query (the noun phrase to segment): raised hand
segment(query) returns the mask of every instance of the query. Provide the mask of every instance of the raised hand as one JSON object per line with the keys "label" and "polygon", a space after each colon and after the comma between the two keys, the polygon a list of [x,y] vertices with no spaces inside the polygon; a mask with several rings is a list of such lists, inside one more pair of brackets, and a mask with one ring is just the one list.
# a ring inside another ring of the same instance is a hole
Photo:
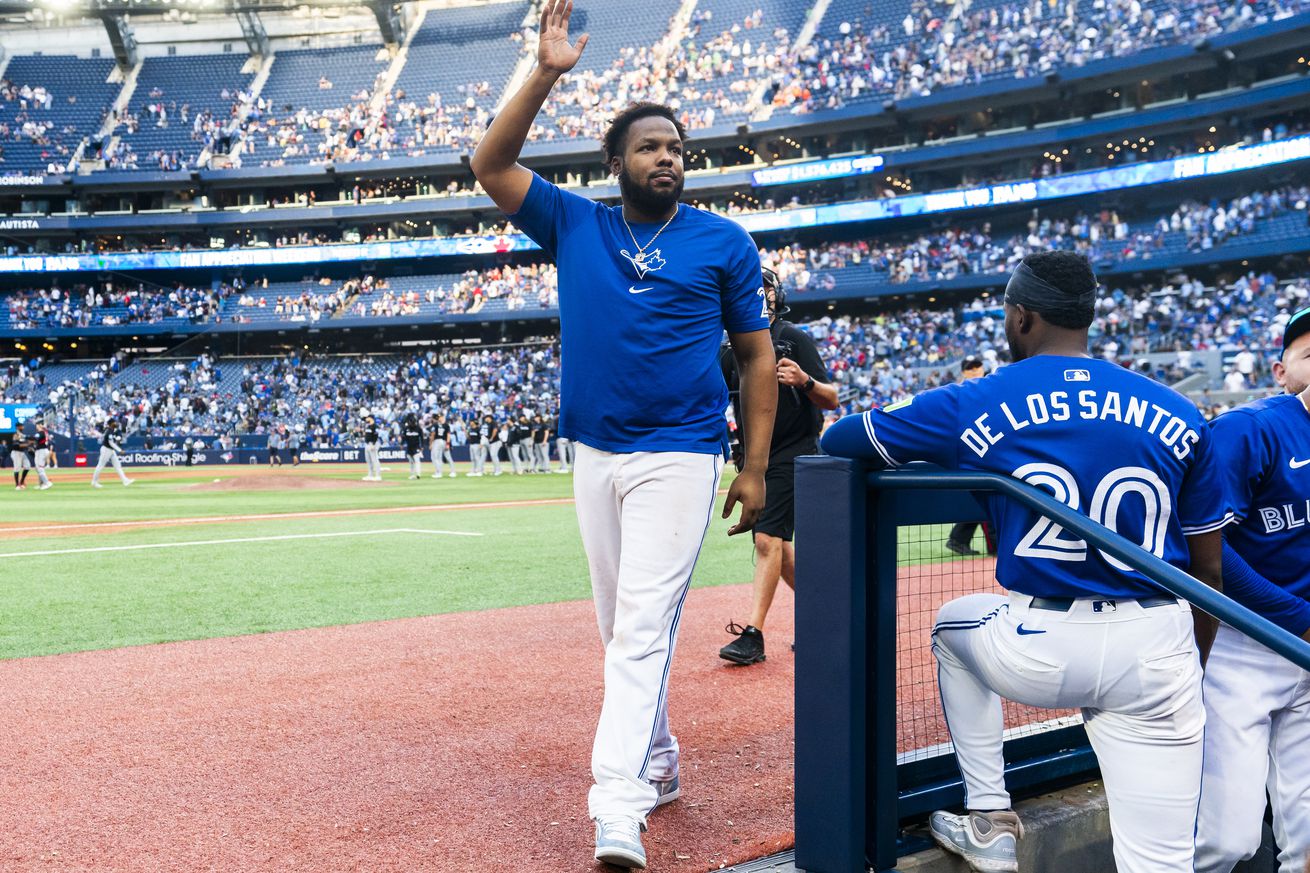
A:
{"label": "raised hand", "polygon": [[541,69],[559,75],[566,73],[575,66],[589,38],[586,32],[579,36],[575,44],[570,45],[568,37],[569,23],[573,6],[572,0],[546,0],[542,8],[539,31],[538,60]]}

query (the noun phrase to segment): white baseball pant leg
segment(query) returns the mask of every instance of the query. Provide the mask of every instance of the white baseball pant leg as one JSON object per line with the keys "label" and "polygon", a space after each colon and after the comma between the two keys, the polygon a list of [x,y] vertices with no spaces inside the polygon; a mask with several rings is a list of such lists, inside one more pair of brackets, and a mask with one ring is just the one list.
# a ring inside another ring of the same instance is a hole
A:
{"label": "white baseball pant leg", "polygon": [[710,520],[722,466],[719,455],[671,452],[608,453],[583,445],[579,447],[574,486],[577,512],[584,547],[587,554],[601,640],[604,645],[604,698],[591,755],[594,783],[588,798],[589,816],[627,816],[643,822],[655,805],[658,793],[647,780],[666,780],[678,772],[678,745],[668,726],[667,697],[670,670],[682,610],[694,567]]}
{"label": "white baseball pant leg", "polygon": [[381,476],[381,468],[378,444],[365,443],[365,456],[367,468],[367,475],[378,480]]}
{"label": "white baseball pant leg", "polygon": [[522,445],[518,442],[509,446],[508,450],[512,466],[513,473],[516,475],[522,475],[524,468]]}
{"label": "white baseball pant leg", "polygon": [[1205,670],[1204,691],[1206,710],[1205,761],[1197,836],[1197,873],[1230,873],[1238,862],[1252,857],[1260,848],[1267,791],[1272,803],[1280,873],[1305,873],[1310,847],[1310,674],[1228,625],[1221,625]]}
{"label": "white baseball pant leg", "polygon": [[102,447],[99,456],[97,466],[93,474],[92,483],[98,484],[101,472],[107,464],[111,464],[123,484],[127,485],[128,479],[122,467],[121,462],[116,451],[107,447]]}
{"label": "white baseball pant leg", "polygon": [[484,471],[486,447],[480,443],[470,443],[470,457],[472,469],[471,474],[480,474]]}
{"label": "white baseball pant leg", "polygon": [[51,482],[46,473],[46,469],[49,463],[50,453],[50,449],[38,449],[35,454],[36,468],[40,483],[44,485]]}
{"label": "white baseball pant leg", "polygon": [[560,438],[556,440],[557,453],[560,465],[559,472],[568,472],[570,468],[569,457],[568,458],[570,441],[568,438]]}
{"label": "white baseball pant leg", "polygon": [[501,475],[502,471],[501,467],[500,450],[503,444],[502,441],[497,440],[491,443],[489,447],[489,453],[493,466],[493,475]]}
{"label": "white baseball pant leg", "polygon": [[410,475],[417,477],[421,477],[421,450],[408,454]]}
{"label": "white baseball pant leg", "polygon": [[1076,600],[1067,612],[1030,608],[1031,597],[1013,593],[1008,596],[975,594],[946,603],[939,612],[933,639],[943,706],[965,783],[968,808],[983,811],[1009,808],[1010,800],[1003,778],[1001,696],[1037,708],[1082,708],[1087,733],[1099,761],[1108,797],[1115,860],[1119,873],[1192,873],[1197,809],[1200,790],[1205,715],[1201,692],[1202,677],[1189,606],[1184,603],[1146,608],[1133,601]]}
{"label": "white baseball pant leg", "polygon": [[537,455],[537,463],[539,471],[549,473],[550,471],[550,451],[548,442],[544,442],[536,445]]}

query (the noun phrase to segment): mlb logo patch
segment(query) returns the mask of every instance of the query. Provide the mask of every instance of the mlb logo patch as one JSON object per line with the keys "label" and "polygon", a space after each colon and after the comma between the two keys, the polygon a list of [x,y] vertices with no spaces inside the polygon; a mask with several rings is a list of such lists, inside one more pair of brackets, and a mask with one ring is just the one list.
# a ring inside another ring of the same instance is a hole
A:
{"label": "mlb logo patch", "polygon": [[1087,382],[1091,381],[1091,376],[1089,371],[1084,369],[1069,369],[1064,371],[1064,380],[1067,382]]}

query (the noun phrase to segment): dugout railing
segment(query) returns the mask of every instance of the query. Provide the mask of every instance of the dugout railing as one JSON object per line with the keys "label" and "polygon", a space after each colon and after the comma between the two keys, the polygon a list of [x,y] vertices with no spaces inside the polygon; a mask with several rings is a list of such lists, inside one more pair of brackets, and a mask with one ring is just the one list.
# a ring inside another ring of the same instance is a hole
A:
{"label": "dugout railing", "polygon": [[[1159,585],[1310,670],[1310,646],[1036,487],[996,474],[950,472],[917,464],[895,471],[869,472],[860,461],[808,456],[797,463],[796,518],[796,712],[795,799],[796,867],[809,873],[857,873],[893,870],[903,848],[901,823],[963,802],[963,788],[941,718],[929,646],[933,614],[942,600],[977,590],[994,590],[993,562],[984,555],[961,558],[943,549],[948,524],[985,520],[977,495],[999,493],[1049,518],[1092,546],[1149,576]],[[1077,713],[1051,714],[1007,704],[1006,778],[1016,797],[1098,772]]]}

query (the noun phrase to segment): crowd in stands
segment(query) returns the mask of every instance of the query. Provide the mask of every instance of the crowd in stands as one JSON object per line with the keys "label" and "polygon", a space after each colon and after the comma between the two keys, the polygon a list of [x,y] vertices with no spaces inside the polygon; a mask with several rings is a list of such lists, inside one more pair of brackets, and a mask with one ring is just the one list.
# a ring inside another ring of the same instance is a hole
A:
{"label": "crowd in stands", "polygon": [[[501,418],[524,410],[549,416],[558,406],[559,351],[553,341],[495,348],[430,350],[411,356],[328,357],[291,354],[283,358],[129,362],[122,353],[75,380],[49,387],[48,399],[62,409],[75,397],[80,432],[91,432],[109,416],[122,417],[130,432],[146,436],[266,434],[275,428],[294,428],[312,444],[328,446],[352,440],[364,414],[372,414],[393,433],[404,413],[446,411],[456,423],[490,412]],[[1100,296],[1092,329],[1092,353],[1171,383],[1202,369],[1204,356],[1219,353],[1224,370],[1208,387],[1230,393],[1212,401],[1208,392],[1197,401],[1212,415],[1237,398],[1261,393],[1272,386],[1268,365],[1275,357],[1288,313],[1310,304],[1310,276],[1279,282],[1272,273],[1249,271],[1212,286],[1182,274],[1158,284],[1107,287]],[[956,304],[914,305],[867,315],[826,316],[800,325],[814,337],[837,385],[844,411],[851,412],[893,403],[958,377],[958,362],[965,357],[981,357],[989,371],[1006,363],[1002,307],[994,296]],[[36,389],[42,363],[39,359],[0,370],[0,386],[7,400],[19,401]]]}
{"label": "crowd in stands", "polygon": [[[47,161],[46,172],[53,174],[65,172],[73,158],[81,138],[76,128],[71,125],[60,126],[48,116],[55,105],[56,95],[43,84],[16,83],[7,78],[0,77],[0,141],[0,168],[4,161],[4,148],[6,143],[29,142],[42,147],[41,159]],[[64,98],[71,103],[76,102],[76,95],[68,95]]]}
{"label": "crowd in stands", "polygon": [[5,297],[9,329],[67,328],[156,323],[173,320],[199,323],[216,317],[224,301],[235,290],[231,285],[221,285],[218,289],[191,287],[178,283],[171,288],[151,287],[141,283],[107,282],[101,286],[81,284],[63,287],[57,284],[48,289],[8,292]]}
{"label": "crowd in stands", "polygon": [[1024,79],[1106,58],[1123,57],[1153,46],[1185,43],[1310,9],[1306,0],[1251,0],[1239,3],[1202,3],[1173,0],[1148,4],[1135,0],[1105,0],[1091,4],[1068,0],[1024,0],[976,9],[948,0],[923,0],[913,4],[901,22],[865,24],[864,20],[842,21],[834,31],[826,28],[793,57],[770,87],[768,99],[773,106],[799,113],[840,107],[849,101],[887,96],[896,99],[924,96],[949,87],[972,84],[999,77]]}
{"label": "crowd in stands", "polygon": [[[994,234],[990,222],[961,225],[896,237],[878,236],[810,245],[794,244],[760,250],[761,259],[775,268],[789,292],[804,295],[832,292],[840,281],[869,281],[892,284],[947,281],[966,275],[1007,273],[1030,252],[1054,249],[1075,250],[1099,264],[1147,261],[1160,256],[1172,239],[1172,251],[1204,252],[1256,231],[1260,222],[1294,209],[1310,216],[1310,186],[1302,185],[1249,193],[1227,200],[1187,200],[1153,221],[1132,223],[1112,209],[1063,215],[1034,210],[1025,227],[1016,233]],[[250,314],[224,309],[224,302],[235,295],[238,308],[265,310],[275,319],[304,322],[336,317],[363,318],[478,313],[491,301],[503,301],[503,309],[553,309],[558,305],[555,265],[548,262],[524,265],[499,265],[454,276],[435,276],[393,291],[387,279],[371,275],[349,278],[331,291],[314,289],[334,286],[330,279],[315,276],[298,294],[260,293],[269,286],[267,277],[247,288],[239,279],[215,289],[113,285],[13,292],[6,298],[10,328],[79,327],[178,320],[193,321],[250,320]]]}
{"label": "crowd in stands", "polygon": [[118,359],[100,365],[80,379],[53,388],[49,400],[62,410],[73,398],[79,432],[94,435],[109,417],[120,419],[128,433],[156,440],[179,436],[238,437],[293,430],[303,435],[308,445],[328,447],[357,441],[366,415],[374,416],[388,440],[398,440],[403,415],[446,413],[454,427],[456,445],[467,441],[467,422],[489,413],[502,420],[511,414],[552,416],[558,408],[558,346],[550,342],[507,347],[425,352],[410,356],[361,356],[333,358],[292,353],[280,358],[216,361],[207,355],[189,360],[142,362],[128,366]]}

